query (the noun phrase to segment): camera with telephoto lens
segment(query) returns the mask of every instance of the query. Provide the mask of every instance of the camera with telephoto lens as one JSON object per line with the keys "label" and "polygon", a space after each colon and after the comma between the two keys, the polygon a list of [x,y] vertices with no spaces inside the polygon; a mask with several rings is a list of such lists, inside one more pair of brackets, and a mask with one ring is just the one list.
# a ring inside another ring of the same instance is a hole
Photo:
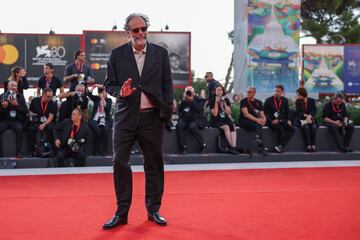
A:
{"label": "camera with telephoto lens", "polygon": [[17,93],[12,91],[13,90],[7,90],[2,96],[1,101],[7,101],[18,100],[20,98],[20,94]]}
{"label": "camera with telephoto lens", "polygon": [[68,145],[72,151],[76,152],[80,152],[82,148],[82,144],[85,143],[85,139],[83,138],[77,141],[77,140],[71,138],[69,139],[68,140]]}
{"label": "camera with telephoto lens", "polygon": [[82,73],[78,75],[78,80],[79,84],[81,84],[85,85],[86,83],[85,74]]}
{"label": "camera with telephoto lens", "polygon": [[192,96],[192,92],[188,90],[188,91],[185,92],[186,96],[192,97],[190,96]]}

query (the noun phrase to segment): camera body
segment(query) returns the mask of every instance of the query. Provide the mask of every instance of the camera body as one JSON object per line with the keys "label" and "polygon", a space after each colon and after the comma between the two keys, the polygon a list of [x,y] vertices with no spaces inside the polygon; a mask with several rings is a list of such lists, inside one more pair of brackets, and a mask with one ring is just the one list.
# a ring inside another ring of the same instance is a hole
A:
{"label": "camera body", "polygon": [[20,94],[17,93],[12,91],[13,90],[7,90],[2,96],[1,101],[7,101],[18,100],[20,98]]}
{"label": "camera body", "polygon": [[186,96],[191,97],[192,96],[192,92],[188,90],[188,91],[185,92]]}
{"label": "camera body", "polygon": [[82,148],[82,144],[85,143],[85,139],[83,138],[79,140],[73,139],[74,138],[69,138],[67,143],[71,150],[75,152],[80,152]]}

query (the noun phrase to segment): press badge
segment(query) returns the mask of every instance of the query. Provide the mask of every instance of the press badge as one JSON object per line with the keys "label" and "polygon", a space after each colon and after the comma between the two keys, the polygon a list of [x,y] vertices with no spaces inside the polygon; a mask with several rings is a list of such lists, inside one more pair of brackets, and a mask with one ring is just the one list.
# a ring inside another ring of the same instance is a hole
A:
{"label": "press badge", "polygon": [[67,143],[69,144],[67,145],[71,145],[73,143],[74,139],[70,138],[69,138]]}
{"label": "press badge", "polygon": [[220,113],[220,118],[225,118],[225,113],[223,112]]}
{"label": "press badge", "polygon": [[40,119],[41,122],[43,123],[47,121],[47,117],[46,116],[42,116]]}
{"label": "press badge", "polygon": [[10,117],[15,118],[17,113],[16,112],[15,110],[11,110],[10,113]]}
{"label": "press badge", "polygon": [[259,110],[255,109],[254,112],[257,114],[259,114]]}
{"label": "press badge", "polygon": [[185,109],[184,107],[184,112],[189,112],[190,111],[190,107],[186,107]]}
{"label": "press badge", "polygon": [[275,112],[274,115],[275,118],[278,118],[279,117],[279,113],[277,112]]}

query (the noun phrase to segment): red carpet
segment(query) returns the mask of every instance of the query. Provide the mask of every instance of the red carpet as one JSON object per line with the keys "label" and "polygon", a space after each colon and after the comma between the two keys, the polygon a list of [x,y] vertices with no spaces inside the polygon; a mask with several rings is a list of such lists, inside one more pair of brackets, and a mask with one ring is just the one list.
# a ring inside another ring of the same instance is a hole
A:
{"label": "red carpet", "polygon": [[360,168],[350,168],[333,168],[258,170],[167,172],[165,195],[161,211],[170,223],[167,227],[161,227],[147,221],[144,203],[144,178],[142,173],[134,173],[134,197],[128,225],[107,232],[101,229],[102,224],[111,217],[115,209],[115,200],[111,174],[63,175],[41,176],[0,177],[0,240],[22,240],[26,239],[47,240],[65,239],[70,240],[106,240],[110,239],[151,240],[219,239],[292,240],[296,239],[315,240],[360,240]]}

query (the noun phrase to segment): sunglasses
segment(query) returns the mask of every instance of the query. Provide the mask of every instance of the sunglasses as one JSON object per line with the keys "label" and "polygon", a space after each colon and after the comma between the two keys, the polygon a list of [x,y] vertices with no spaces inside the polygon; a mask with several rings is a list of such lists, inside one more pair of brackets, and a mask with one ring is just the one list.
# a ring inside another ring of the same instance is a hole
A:
{"label": "sunglasses", "polygon": [[133,33],[139,33],[140,29],[142,32],[147,32],[147,27],[142,27],[140,28],[135,28],[131,30]]}

